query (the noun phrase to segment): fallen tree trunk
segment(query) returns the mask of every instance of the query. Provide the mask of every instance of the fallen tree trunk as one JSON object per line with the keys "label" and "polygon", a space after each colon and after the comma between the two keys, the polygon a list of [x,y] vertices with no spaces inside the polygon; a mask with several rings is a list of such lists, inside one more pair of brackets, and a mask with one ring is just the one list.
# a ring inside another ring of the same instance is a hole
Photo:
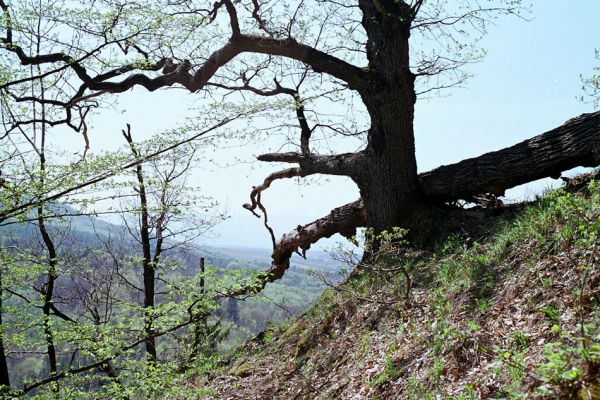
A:
{"label": "fallen tree trunk", "polygon": [[419,176],[422,189],[426,197],[435,202],[446,202],[461,199],[469,199],[478,194],[490,193],[499,196],[504,194],[507,189],[542,178],[551,177],[558,179],[563,171],[577,167],[595,167],[600,165],[600,111],[589,114],[583,114],[548,132],[504,149],[484,154],[478,157],[467,159],[455,164],[440,167]]}
{"label": "fallen tree trunk", "polygon": [[[600,112],[581,115],[550,131],[504,149],[484,154],[478,157],[467,159],[455,164],[439,167],[433,170],[419,175],[420,186],[425,198],[434,204],[454,201],[462,199],[469,200],[480,194],[502,195],[509,188],[535,180],[547,177],[559,178],[562,171],[578,167],[595,167],[600,165]],[[289,261],[293,253],[300,249],[304,251],[320,239],[329,237],[337,233],[347,236],[354,235],[356,228],[366,225],[366,210],[361,199],[335,209],[328,215],[285,234],[275,247],[272,257],[272,264],[259,289],[255,285],[252,291],[257,293],[267,283],[281,278],[289,266]],[[247,289],[235,294],[249,293]]]}

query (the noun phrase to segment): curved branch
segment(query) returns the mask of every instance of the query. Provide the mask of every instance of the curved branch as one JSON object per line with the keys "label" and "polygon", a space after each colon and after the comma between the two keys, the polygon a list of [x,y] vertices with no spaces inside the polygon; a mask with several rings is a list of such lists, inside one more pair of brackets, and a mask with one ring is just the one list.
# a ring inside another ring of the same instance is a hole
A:
{"label": "curved branch", "polygon": [[367,73],[362,69],[338,58],[307,45],[297,42],[294,38],[278,39],[267,37],[248,35],[243,35],[240,39],[240,46],[243,52],[249,52],[266,54],[285,57],[299,61],[311,66],[315,72],[326,73],[347,83],[349,88],[360,91],[364,87],[367,77]]}
{"label": "curved branch", "polygon": [[304,177],[309,175],[303,171],[299,168],[291,168],[275,172],[266,177],[261,185],[257,186],[254,186],[252,191],[250,195],[251,203],[247,203],[243,205],[244,208],[252,212],[258,217],[254,212],[255,209],[260,206],[258,198],[264,190],[268,189],[272,183],[276,180],[283,179],[287,179],[295,177]]}
{"label": "curved branch", "polygon": [[[274,252],[275,255],[279,246],[276,241],[273,230],[268,223],[268,215],[266,209],[261,201],[261,194],[276,180],[297,177],[304,177],[319,173],[334,175],[352,176],[358,169],[358,160],[362,158],[362,153],[351,153],[329,156],[322,156],[311,154],[287,153],[275,153],[258,156],[258,160],[263,161],[282,162],[299,163],[299,167],[291,168],[275,172],[266,177],[262,184],[254,187],[250,195],[251,203],[244,204],[243,207],[253,213],[256,217],[261,218],[255,211],[258,207],[263,215],[263,222],[270,235]],[[336,215],[340,215],[339,211]]]}
{"label": "curved branch", "polygon": [[365,86],[365,72],[361,69],[338,58],[304,44],[299,43],[293,39],[278,39],[266,37],[247,35],[233,36],[229,42],[220,49],[211,54],[204,64],[192,75],[189,71],[191,66],[188,62],[182,63],[173,71],[155,78],[151,78],[143,74],[134,74],[119,82],[108,82],[103,79],[88,79],[84,85],[93,90],[102,90],[115,93],[124,92],[137,85],[142,86],[148,90],[153,91],[166,86],[170,86],[177,83],[194,92],[204,88],[220,67],[225,65],[238,55],[245,52],[266,54],[291,58],[311,66],[314,71],[326,73],[347,83],[351,89],[360,90]]}
{"label": "curved branch", "polygon": [[230,18],[230,22],[232,31],[232,36],[237,37],[241,35],[241,34],[236,8],[230,0],[224,0],[215,3],[213,9],[209,15],[210,21],[211,23],[216,19],[217,15],[219,9],[224,5]]}
{"label": "curved branch", "polygon": [[315,243],[320,239],[330,237],[337,233],[347,237],[353,237],[357,228],[366,224],[366,210],[361,199],[358,200],[334,209],[328,215],[303,226],[300,225],[295,229],[284,235],[277,244],[272,254],[272,262],[271,266],[258,281],[227,294],[227,296],[241,296],[259,293],[267,284],[281,278],[289,267],[291,255],[301,250],[303,254]]}
{"label": "curved branch", "polygon": [[262,192],[269,188],[272,183],[276,180],[283,179],[287,179],[295,177],[303,177],[307,175],[299,168],[289,168],[289,169],[278,171],[267,176],[261,185],[253,187],[253,189],[250,195],[251,203],[244,204],[243,207],[253,213],[257,218],[261,217],[253,210],[260,209],[263,215],[264,226],[269,232],[272,241],[273,251],[276,247],[276,239],[273,230],[268,223],[268,215],[266,209],[261,201]]}
{"label": "curved branch", "polygon": [[299,226],[295,229],[284,235],[278,243],[272,255],[273,262],[269,271],[273,280],[281,277],[289,266],[289,261],[292,254],[300,249],[304,252],[309,249],[312,244],[323,238],[327,238],[337,233],[350,237],[354,235],[357,227],[363,226],[366,222],[366,210],[361,199],[334,209],[326,216],[303,226]]}
{"label": "curved branch", "polygon": [[[299,61],[311,67],[314,71],[328,74],[344,82],[352,89],[359,90],[365,87],[367,74],[364,70],[336,57],[290,38],[280,39],[267,36],[245,35],[241,32],[235,6],[231,0],[223,0],[215,3],[213,9],[209,13],[209,21],[216,18],[218,10],[224,6],[229,14],[232,35],[228,43],[210,55],[206,61],[192,73],[192,64],[187,59],[180,63],[174,63],[168,59],[162,59],[155,63],[150,63],[141,67],[135,62],[92,77],[82,62],[101,48],[93,50],[78,60],[62,52],[37,55],[32,57],[26,54],[22,47],[13,42],[11,19],[8,6],[4,0],[0,0],[0,8],[7,22],[6,34],[0,40],[4,48],[16,54],[22,65],[37,65],[49,63],[61,63],[71,68],[76,74],[82,83],[76,94],[68,103],[73,104],[89,90],[116,93],[124,92],[136,86],[141,86],[150,91],[178,84],[193,92],[204,88],[217,71],[238,55],[245,52],[264,54],[285,57]],[[141,72],[132,74],[119,81],[110,80],[137,70],[156,71],[162,69],[162,75],[153,78]],[[119,40],[115,43],[120,46]],[[63,67],[54,70],[60,71]]]}

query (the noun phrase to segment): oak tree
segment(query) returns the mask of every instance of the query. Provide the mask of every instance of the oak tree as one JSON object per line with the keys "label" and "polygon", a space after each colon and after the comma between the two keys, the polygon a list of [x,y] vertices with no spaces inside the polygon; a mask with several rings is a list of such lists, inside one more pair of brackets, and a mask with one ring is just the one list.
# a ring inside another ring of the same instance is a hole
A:
{"label": "oak tree", "polygon": [[[519,15],[524,10],[519,0],[395,0],[317,1],[221,0],[214,3],[187,0],[91,1],[49,1],[39,10],[49,26],[35,52],[24,45],[32,31],[26,2],[0,0],[3,16],[1,101],[5,104],[46,104],[54,109],[43,121],[50,126],[62,125],[87,134],[85,122],[88,112],[110,96],[138,87],[151,91],[176,86],[209,100],[232,98],[239,107],[250,95],[268,99],[280,96],[289,100],[287,109],[262,116],[279,122],[268,132],[286,132],[289,151],[260,155],[259,161],[295,164],[292,168],[275,172],[253,190],[247,209],[262,212],[267,226],[266,211],[259,198],[274,180],[320,174],[350,177],[358,187],[361,198],[312,223],[301,225],[274,243],[270,280],[281,277],[293,252],[308,249],[313,242],[336,233],[351,235],[358,226],[367,226],[378,232],[397,226],[413,229],[434,207],[461,199],[474,201],[480,194],[502,195],[507,188],[548,176],[557,176],[568,168],[600,165],[600,113],[582,115],[553,130],[512,147],[418,174],[415,154],[414,107],[419,96],[464,82],[467,76],[461,67],[483,56],[477,45],[491,20],[501,15]],[[362,138],[364,145],[357,151],[338,154],[324,151],[320,141],[331,136]],[[51,99],[30,96],[27,89],[32,81],[59,76],[60,88]],[[39,122],[13,113],[6,117],[7,135],[22,126]],[[240,109],[222,106],[205,109],[210,114]],[[40,72],[32,78],[23,73],[34,65]],[[262,107],[247,106],[255,114]],[[364,111],[365,119],[351,116]],[[290,114],[297,122],[289,124]]]}

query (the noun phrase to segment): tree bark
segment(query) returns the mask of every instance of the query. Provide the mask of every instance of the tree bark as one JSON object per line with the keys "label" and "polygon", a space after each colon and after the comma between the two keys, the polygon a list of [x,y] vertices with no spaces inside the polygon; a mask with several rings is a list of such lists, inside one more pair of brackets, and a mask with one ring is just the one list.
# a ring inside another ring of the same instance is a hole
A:
{"label": "tree bark", "polygon": [[418,203],[418,186],[413,125],[416,96],[414,86],[415,78],[409,67],[409,44],[411,16],[411,8],[405,3],[388,0],[374,1],[360,0],[359,4],[363,14],[363,26],[368,36],[367,49],[370,79],[367,89],[360,91],[364,103],[370,115],[371,125],[368,134],[368,145],[364,152],[364,162],[358,166],[357,172],[353,177],[359,188],[366,210],[366,224],[377,232],[405,223],[408,215],[405,210]]}
{"label": "tree bark", "polygon": [[271,266],[264,276],[257,282],[253,282],[249,285],[227,294],[226,297],[247,295],[258,293],[270,282],[280,279],[289,267],[292,255],[301,251],[306,252],[312,244],[323,238],[327,238],[337,233],[350,237],[354,235],[358,226],[364,226],[366,222],[365,208],[361,199],[334,209],[326,216],[310,223],[296,228],[283,236],[281,240],[277,243],[272,255],[272,262]]}
{"label": "tree bark", "polygon": [[[560,172],[577,167],[595,167],[600,165],[600,112],[583,114],[566,122],[561,126],[505,149],[488,153],[450,165],[440,167],[428,172],[418,175],[423,201],[431,205],[463,199],[468,200],[479,194],[491,193],[497,195],[503,194],[505,190],[530,181],[547,177],[560,177]],[[283,236],[273,251],[270,281],[280,278],[289,266],[289,259],[293,253],[299,249],[307,250],[311,245],[322,238],[329,237],[336,233],[341,233],[347,236],[354,234],[357,227],[369,226],[369,210],[361,199],[334,210],[327,216],[298,228]],[[390,165],[389,176],[400,173],[394,166]],[[411,207],[395,210],[399,213],[411,213]]]}
{"label": "tree bark", "polygon": [[420,175],[420,182],[424,193],[428,199],[438,202],[468,199],[477,194],[490,193],[496,195],[503,195],[506,189],[535,180],[547,177],[558,178],[563,171],[577,167],[595,167],[600,165],[600,112],[581,115],[566,122],[561,126],[510,147],[465,160],[455,164],[440,167]]}

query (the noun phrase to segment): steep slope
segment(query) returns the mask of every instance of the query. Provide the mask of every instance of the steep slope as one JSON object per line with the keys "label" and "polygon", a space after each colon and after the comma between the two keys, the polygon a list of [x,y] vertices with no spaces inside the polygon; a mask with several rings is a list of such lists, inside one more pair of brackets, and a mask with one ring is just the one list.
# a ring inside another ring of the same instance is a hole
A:
{"label": "steep slope", "polygon": [[600,254],[598,238],[600,227],[600,184],[592,182],[584,192],[574,194],[561,190],[551,193],[509,220],[486,222],[488,234],[476,241],[468,237],[453,236],[431,253],[413,251],[403,259],[413,279],[410,301],[404,299],[406,283],[402,269],[382,266],[362,271],[337,288],[326,291],[315,306],[289,325],[268,330],[243,346],[229,364],[207,376],[196,377],[192,385],[205,388],[209,398],[230,399],[466,399],[553,398],[600,399]]}

